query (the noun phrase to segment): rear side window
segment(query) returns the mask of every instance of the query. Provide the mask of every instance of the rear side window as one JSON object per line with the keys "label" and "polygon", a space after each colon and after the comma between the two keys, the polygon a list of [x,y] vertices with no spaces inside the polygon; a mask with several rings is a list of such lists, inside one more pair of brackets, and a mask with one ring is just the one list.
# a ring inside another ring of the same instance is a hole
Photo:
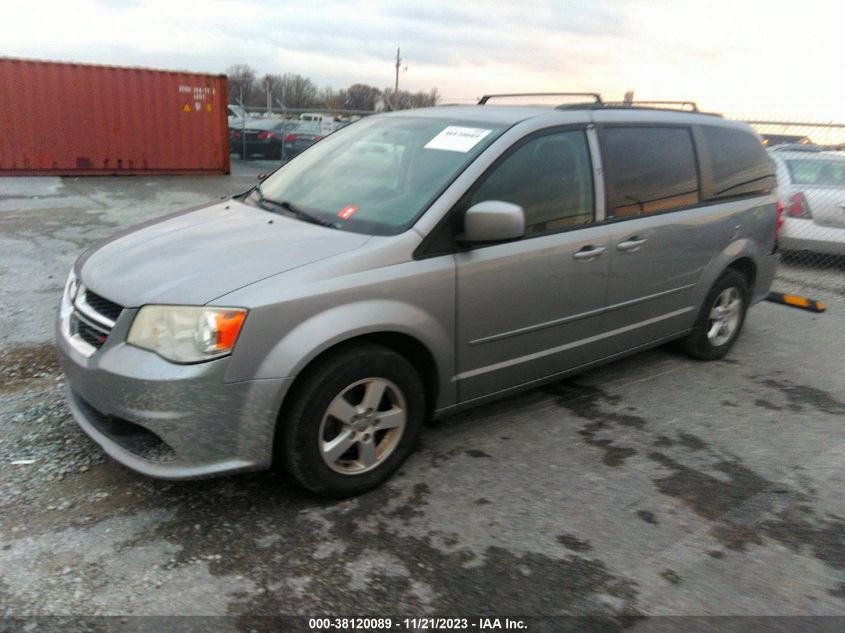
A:
{"label": "rear side window", "polygon": [[776,186],[773,164],[760,141],[752,134],[740,130],[711,126],[702,126],[703,135],[710,159],[714,181],[714,188],[711,198],[721,198],[768,193]]}
{"label": "rear side window", "polygon": [[607,217],[612,218],[622,218],[663,212],[696,204],[699,200],[699,183],[691,133],[688,128],[659,127],[608,127],[603,130],[602,143],[607,193]]}
{"label": "rear side window", "polygon": [[469,206],[488,200],[500,200],[520,205],[525,212],[527,236],[557,231],[593,222],[593,192],[592,171],[587,141],[583,130],[550,133],[527,141],[501,162],[486,178],[471,197]]}

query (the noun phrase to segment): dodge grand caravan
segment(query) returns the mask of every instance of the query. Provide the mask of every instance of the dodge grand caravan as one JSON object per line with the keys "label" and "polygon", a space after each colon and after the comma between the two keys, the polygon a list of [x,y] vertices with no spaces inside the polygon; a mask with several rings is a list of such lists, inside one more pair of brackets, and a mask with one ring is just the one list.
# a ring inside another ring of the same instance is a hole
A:
{"label": "dodge grand caravan", "polygon": [[56,331],[72,410],[80,426],[120,463],[154,478],[183,479],[283,465],[299,483],[317,493],[339,496],[364,492],[388,478],[411,452],[425,420],[571,374],[677,338],[693,357],[718,360],[737,340],[748,308],[767,294],[775,271],[778,224],[773,166],[756,134],[747,125],[700,113],[615,106],[596,100],[580,107],[459,106],[412,110],[368,117],[322,140],[244,194],[205,207],[176,213],[119,233],[85,252],[72,267],[61,302]]}

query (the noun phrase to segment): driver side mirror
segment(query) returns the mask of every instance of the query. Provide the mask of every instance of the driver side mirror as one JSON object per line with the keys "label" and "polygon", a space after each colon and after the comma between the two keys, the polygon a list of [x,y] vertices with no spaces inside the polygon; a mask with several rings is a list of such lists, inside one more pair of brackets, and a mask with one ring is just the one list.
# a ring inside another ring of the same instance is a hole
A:
{"label": "driver side mirror", "polygon": [[525,214],[521,206],[507,202],[496,200],[489,200],[475,204],[466,211],[464,218],[464,232],[459,239],[464,242],[492,242],[519,239],[525,235]]}

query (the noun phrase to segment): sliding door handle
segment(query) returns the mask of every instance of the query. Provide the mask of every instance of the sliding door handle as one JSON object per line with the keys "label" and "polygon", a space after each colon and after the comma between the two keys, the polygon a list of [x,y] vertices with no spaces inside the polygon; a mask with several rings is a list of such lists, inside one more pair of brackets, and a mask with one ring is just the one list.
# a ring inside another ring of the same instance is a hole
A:
{"label": "sliding door handle", "polygon": [[617,249],[621,251],[634,252],[640,248],[647,240],[639,238],[635,236],[617,244]]}
{"label": "sliding door handle", "polygon": [[572,255],[574,259],[583,260],[591,260],[605,252],[606,247],[600,246],[598,247],[590,245],[582,248],[577,251]]}

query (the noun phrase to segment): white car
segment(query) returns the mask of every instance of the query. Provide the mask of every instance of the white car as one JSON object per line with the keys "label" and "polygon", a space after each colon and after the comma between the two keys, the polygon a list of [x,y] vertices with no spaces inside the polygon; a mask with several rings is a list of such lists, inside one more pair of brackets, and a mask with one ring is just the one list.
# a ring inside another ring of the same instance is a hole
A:
{"label": "white car", "polygon": [[248,118],[248,114],[241,106],[234,104],[228,104],[228,124],[230,128],[236,128],[241,127],[242,123]]}
{"label": "white car", "polygon": [[770,149],[769,153],[777,167],[778,191],[779,202],[782,206],[784,223],[779,238],[781,249],[787,251],[805,251],[833,255],[845,255],[845,155],[806,145],[781,145]]}

